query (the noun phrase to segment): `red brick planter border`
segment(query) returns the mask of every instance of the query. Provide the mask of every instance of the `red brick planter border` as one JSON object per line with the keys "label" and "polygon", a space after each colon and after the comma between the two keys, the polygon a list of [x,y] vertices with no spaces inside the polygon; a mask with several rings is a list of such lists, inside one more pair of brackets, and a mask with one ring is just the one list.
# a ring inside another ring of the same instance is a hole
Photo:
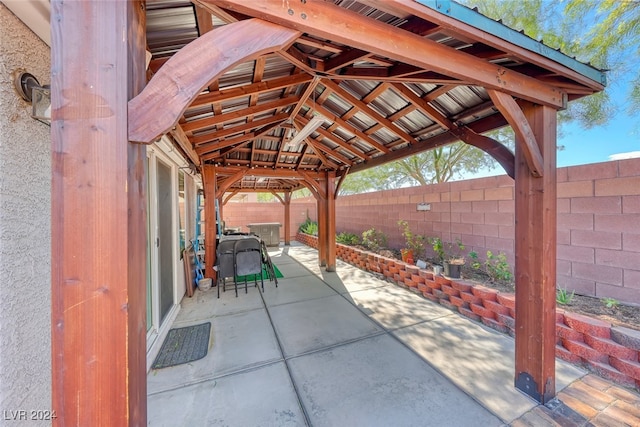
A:
{"label": "red brick planter border", "polygon": [[[458,312],[466,317],[500,332],[515,336],[515,295],[506,293],[502,293],[473,282],[436,276],[430,271],[344,245],[336,244],[336,252],[339,259],[382,277],[404,288],[408,287],[425,298]],[[556,356],[568,362],[578,364],[600,376],[618,384],[640,390],[640,331],[612,325],[606,322],[586,316],[557,309],[556,318]],[[298,233],[295,240],[317,249],[317,237]]]}

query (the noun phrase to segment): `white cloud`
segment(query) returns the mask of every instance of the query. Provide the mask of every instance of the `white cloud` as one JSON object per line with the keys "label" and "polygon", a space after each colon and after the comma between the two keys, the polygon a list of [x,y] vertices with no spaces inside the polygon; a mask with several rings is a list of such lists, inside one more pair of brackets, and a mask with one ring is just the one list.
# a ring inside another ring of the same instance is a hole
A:
{"label": "white cloud", "polygon": [[610,155],[609,156],[609,160],[620,160],[634,158],[640,158],[640,151],[630,151],[632,152],[618,153]]}

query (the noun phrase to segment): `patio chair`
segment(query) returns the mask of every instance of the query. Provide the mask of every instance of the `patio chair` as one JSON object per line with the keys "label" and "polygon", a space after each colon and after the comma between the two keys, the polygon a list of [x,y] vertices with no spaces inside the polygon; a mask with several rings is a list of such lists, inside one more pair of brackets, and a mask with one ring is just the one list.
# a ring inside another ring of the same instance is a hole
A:
{"label": "patio chair", "polygon": [[260,276],[262,290],[264,290],[264,282],[262,274],[262,258],[261,243],[259,239],[248,235],[246,238],[242,238],[235,241],[234,250],[235,274],[236,282],[239,276],[245,276],[244,280],[245,284],[245,293],[247,293],[247,275],[253,274],[256,287],[257,287],[257,277]]}
{"label": "patio chair", "polygon": [[[220,288],[222,282],[223,291],[226,291],[226,279],[235,275],[234,250],[235,240],[221,240],[218,244],[216,250],[216,262],[214,269],[217,273],[217,285],[218,289],[217,293],[220,298]],[[235,291],[237,297],[237,283],[234,277]]]}
{"label": "patio chair", "polygon": [[269,277],[270,281],[275,281],[275,285],[277,288],[278,283],[275,271],[264,240],[261,240],[262,261],[265,267],[265,269]]}

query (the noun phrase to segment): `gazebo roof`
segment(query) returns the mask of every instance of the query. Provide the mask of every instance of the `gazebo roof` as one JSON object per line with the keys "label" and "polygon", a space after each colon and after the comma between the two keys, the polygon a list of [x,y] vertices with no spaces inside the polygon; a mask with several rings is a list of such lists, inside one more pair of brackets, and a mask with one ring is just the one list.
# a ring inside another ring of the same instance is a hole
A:
{"label": "gazebo roof", "polygon": [[560,110],[568,102],[604,89],[605,74],[468,8],[449,1],[428,2],[363,0],[242,2],[221,0],[173,1],[148,0],[147,5],[147,41],[151,53],[150,74],[158,71],[183,46],[214,29],[250,18],[257,18],[302,32],[286,49],[261,55],[257,59],[235,65],[209,84],[183,113],[170,135],[195,165],[216,164],[218,180],[243,175],[227,191],[286,191],[303,187],[305,179],[312,179],[320,172],[333,171],[338,177],[459,140],[478,146],[493,155],[511,175],[512,154],[500,144],[479,134],[507,125],[511,118],[504,115],[504,92],[516,102],[544,103]]}

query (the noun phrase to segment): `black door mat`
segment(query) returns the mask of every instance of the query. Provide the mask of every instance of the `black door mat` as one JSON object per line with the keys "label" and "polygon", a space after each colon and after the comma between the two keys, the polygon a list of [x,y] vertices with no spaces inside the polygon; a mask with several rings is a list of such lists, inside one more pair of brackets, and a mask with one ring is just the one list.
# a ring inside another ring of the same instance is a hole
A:
{"label": "black door mat", "polygon": [[152,369],[159,369],[186,363],[201,359],[207,355],[211,324],[209,322],[201,324],[187,327],[171,329],[166,337],[161,349],[152,366]]}

